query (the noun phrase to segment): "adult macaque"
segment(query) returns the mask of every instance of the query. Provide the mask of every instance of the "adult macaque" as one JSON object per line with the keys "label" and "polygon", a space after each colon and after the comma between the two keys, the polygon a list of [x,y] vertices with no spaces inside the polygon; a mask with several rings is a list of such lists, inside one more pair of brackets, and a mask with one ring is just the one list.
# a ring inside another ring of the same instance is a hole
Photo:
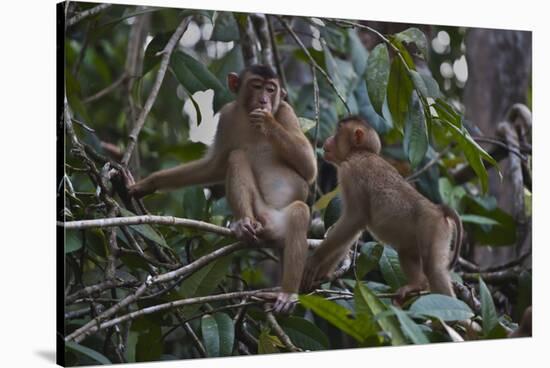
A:
{"label": "adult macaque", "polygon": [[227,199],[236,220],[230,226],[237,238],[252,245],[262,245],[284,249],[282,287],[274,306],[276,312],[287,312],[292,305],[291,300],[299,287],[307,254],[307,231],[309,223],[309,209],[305,202],[308,191],[308,185],[314,181],[317,170],[315,156],[311,145],[301,130],[296,116],[291,106],[283,100],[286,93],[280,86],[279,79],[269,66],[255,65],[247,68],[238,75],[230,72],[227,79],[229,89],[236,94],[236,100],[221,108],[219,122],[214,142],[203,159],[155,173],[129,187],[129,192],[137,198],[161,189],[172,189],[185,186],[211,184],[225,182]]}
{"label": "adult macaque", "polygon": [[[357,117],[349,117],[339,122],[335,135],[327,139],[324,145],[324,158],[338,167],[338,180],[341,187],[343,207],[342,214],[321,245],[308,259],[302,285],[304,289],[309,289],[315,281],[328,276],[346,253],[351,245],[365,228],[381,242],[392,245],[398,251],[401,267],[409,282],[397,291],[397,301],[401,303],[409,293],[429,288],[432,292],[454,296],[448,266],[454,264],[458,258],[462,237],[462,226],[459,218],[455,211],[445,206],[434,204],[420,194],[400,176],[396,169],[379,156],[381,145],[378,135],[365,121]],[[457,233],[454,239],[454,254],[450,263],[450,246],[453,230]]]}

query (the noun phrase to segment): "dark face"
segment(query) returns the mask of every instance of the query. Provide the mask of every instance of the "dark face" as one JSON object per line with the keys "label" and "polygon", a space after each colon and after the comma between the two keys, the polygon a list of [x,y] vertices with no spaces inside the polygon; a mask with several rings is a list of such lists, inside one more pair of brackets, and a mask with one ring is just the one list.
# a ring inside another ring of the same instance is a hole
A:
{"label": "dark face", "polygon": [[277,111],[281,100],[282,91],[277,78],[271,78],[267,79],[248,71],[240,81],[237,75],[229,75],[228,80],[229,88],[235,93],[237,93],[237,99],[247,112],[250,112],[256,109],[264,110],[273,113]]}

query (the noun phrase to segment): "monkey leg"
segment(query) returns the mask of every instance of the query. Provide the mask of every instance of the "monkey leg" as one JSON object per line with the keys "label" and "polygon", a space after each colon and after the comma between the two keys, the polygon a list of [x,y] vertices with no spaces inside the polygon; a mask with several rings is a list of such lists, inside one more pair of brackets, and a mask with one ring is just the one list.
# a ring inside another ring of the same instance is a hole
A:
{"label": "monkey leg", "polygon": [[437,293],[455,297],[449,270],[448,270],[450,247],[450,243],[452,235],[451,231],[445,222],[433,230],[431,242],[426,244],[427,246],[427,251],[425,259],[423,261],[424,271],[428,279],[430,291],[433,293]]}
{"label": "monkey leg", "polygon": [[417,249],[407,250],[409,249],[399,251],[399,260],[401,268],[407,279],[407,284],[399,288],[396,293],[397,295],[396,300],[398,304],[402,305],[407,297],[410,293],[423,290],[428,287],[428,281],[423,271],[422,262],[422,258]]}
{"label": "monkey leg", "polygon": [[296,201],[282,210],[285,216],[286,231],[284,237],[283,264],[282,287],[282,291],[280,292],[274,305],[274,310],[277,312],[287,313],[292,310],[300,284],[304,268],[307,255],[307,232],[309,223],[310,215],[308,206],[304,202]]}
{"label": "monkey leg", "polygon": [[236,220],[230,226],[238,239],[254,244],[259,241],[257,234],[261,229],[262,225],[256,218],[254,211],[256,201],[262,201],[261,196],[258,190],[254,174],[246,153],[240,149],[236,149],[230,153],[228,160],[228,165],[226,177],[226,197],[230,207]]}

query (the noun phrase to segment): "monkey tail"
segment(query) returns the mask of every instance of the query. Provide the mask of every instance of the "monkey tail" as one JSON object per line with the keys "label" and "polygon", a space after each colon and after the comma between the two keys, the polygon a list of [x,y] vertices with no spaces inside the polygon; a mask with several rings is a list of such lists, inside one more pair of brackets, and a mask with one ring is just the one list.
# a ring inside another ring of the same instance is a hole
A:
{"label": "monkey tail", "polygon": [[455,224],[455,234],[453,238],[453,255],[451,260],[449,264],[449,269],[453,269],[456,264],[460,255],[461,248],[462,244],[463,234],[463,228],[462,223],[458,214],[455,210],[445,205],[440,205],[441,208],[445,217],[449,217]]}

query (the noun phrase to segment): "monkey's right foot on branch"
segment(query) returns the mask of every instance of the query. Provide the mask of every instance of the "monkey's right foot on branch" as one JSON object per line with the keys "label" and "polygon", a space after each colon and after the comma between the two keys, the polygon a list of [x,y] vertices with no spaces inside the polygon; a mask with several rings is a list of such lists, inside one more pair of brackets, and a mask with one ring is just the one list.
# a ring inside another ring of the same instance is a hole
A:
{"label": "monkey's right foot on branch", "polygon": [[416,292],[421,291],[425,288],[424,287],[420,285],[407,284],[399,288],[396,292],[396,296],[394,300],[399,306],[403,305],[408,297],[413,293]]}
{"label": "monkey's right foot on branch", "polygon": [[237,239],[251,245],[259,244],[260,240],[258,234],[262,227],[261,223],[251,219],[249,217],[245,217],[241,219],[230,224],[230,228],[234,234]]}

